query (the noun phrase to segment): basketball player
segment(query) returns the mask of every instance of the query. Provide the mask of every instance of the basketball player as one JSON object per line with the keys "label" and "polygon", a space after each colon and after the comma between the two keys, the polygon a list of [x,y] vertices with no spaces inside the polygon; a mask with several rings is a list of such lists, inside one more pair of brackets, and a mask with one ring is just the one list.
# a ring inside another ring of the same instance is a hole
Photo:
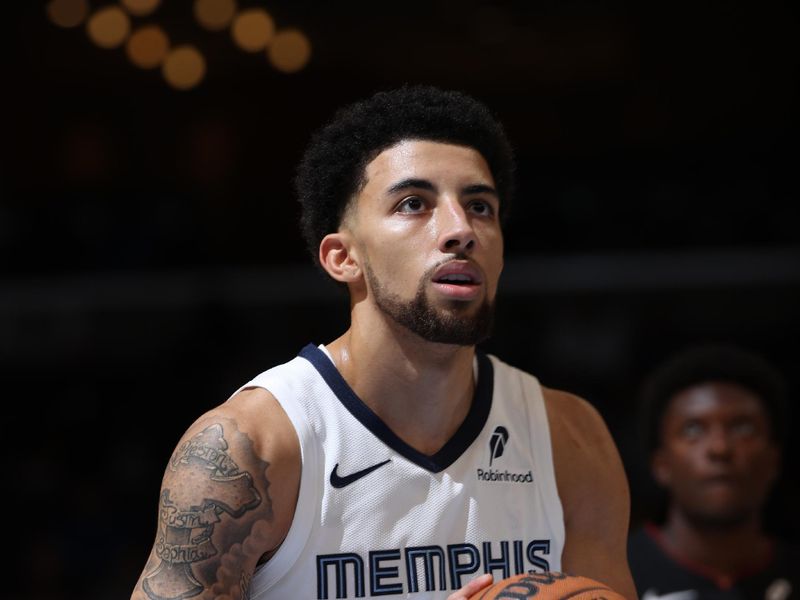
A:
{"label": "basketball player", "polygon": [[303,210],[303,229],[313,256],[326,274],[350,290],[351,327],[331,343],[305,346],[294,360],[264,372],[189,428],[168,463],[161,492],[156,543],[132,595],[134,599],[213,598],[326,599],[382,596],[463,599],[497,579],[530,570],[564,570],[597,578],[629,597],[635,596],[625,556],[629,503],[627,483],[617,451],[600,416],[584,401],[570,394],[541,387],[535,378],[475,349],[488,336],[503,259],[502,219],[512,192],[512,154],[503,130],[483,105],[463,94],[424,87],[407,87],[376,95],[341,111],[312,141],[299,168],[297,186]]}
{"label": "basketball player", "polygon": [[662,527],[650,524],[630,536],[629,559],[637,588],[644,600],[667,598],[674,600],[733,599],[783,600],[800,597],[800,552],[771,539],[762,528],[761,511],[778,473],[786,420],[785,400],[780,375],[761,358],[741,349],[724,346],[700,346],[678,354],[656,370],[645,387],[642,430],[646,432],[653,476],[669,495],[666,519]]}

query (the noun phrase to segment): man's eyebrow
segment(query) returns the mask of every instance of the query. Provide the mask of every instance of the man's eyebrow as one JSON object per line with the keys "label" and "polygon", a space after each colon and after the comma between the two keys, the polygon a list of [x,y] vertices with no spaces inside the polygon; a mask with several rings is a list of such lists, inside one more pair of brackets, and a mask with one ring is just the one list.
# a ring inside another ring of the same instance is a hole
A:
{"label": "man's eyebrow", "polygon": [[[400,191],[414,188],[426,190],[435,192],[437,190],[436,186],[429,181],[424,179],[413,178],[409,178],[399,181],[388,188],[387,193],[391,195]],[[486,184],[473,184],[464,187],[460,192],[465,195],[482,194],[489,194],[499,198],[499,195],[495,188]]]}
{"label": "man's eyebrow", "polygon": [[463,194],[471,195],[472,194],[489,194],[499,198],[499,194],[495,188],[489,185],[485,184],[474,184],[465,187],[462,191]]}
{"label": "man's eyebrow", "polygon": [[436,191],[436,187],[431,182],[427,180],[415,178],[407,178],[396,183],[387,189],[387,194],[393,194],[405,190],[413,188],[431,191]]}

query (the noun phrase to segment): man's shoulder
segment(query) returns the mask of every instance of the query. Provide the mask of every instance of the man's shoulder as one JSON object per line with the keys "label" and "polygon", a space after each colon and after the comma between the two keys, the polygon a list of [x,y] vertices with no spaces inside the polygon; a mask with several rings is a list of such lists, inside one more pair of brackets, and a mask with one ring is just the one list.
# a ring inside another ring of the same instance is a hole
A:
{"label": "man's shoulder", "polygon": [[493,354],[485,354],[492,361],[495,378],[510,378],[517,377],[531,382],[540,387],[544,400],[547,405],[548,411],[552,411],[567,418],[582,419],[589,418],[602,420],[599,414],[589,402],[577,395],[568,391],[549,387],[543,384],[537,375],[519,366],[512,364]]}
{"label": "man's shoulder", "polygon": [[555,402],[560,402],[568,410],[574,410],[580,413],[584,411],[594,411],[593,407],[581,397],[566,390],[551,388],[544,385],[536,374],[524,368],[511,363],[496,355],[489,353],[484,355],[491,359],[496,376],[515,376],[535,380],[541,387],[545,398]]}
{"label": "man's shoulder", "polygon": [[494,355],[489,354],[492,363],[495,382],[512,380],[516,382],[521,381],[526,385],[538,389],[546,408],[551,428],[566,425],[571,428],[593,427],[605,431],[604,422],[600,414],[589,402],[577,395],[568,391],[547,387],[533,373],[508,363]]}
{"label": "man's shoulder", "polygon": [[[284,458],[294,461],[299,448],[299,444],[294,427],[284,405],[278,398],[285,392],[285,386],[291,386],[290,380],[303,370],[297,367],[299,356],[265,370],[248,381],[236,390],[223,402],[198,418],[190,428],[190,432],[213,422],[229,422],[249,438],[258,452],[271,457],[273,461]],[[299,361],[307,365],[307,361]]]}
{"label": "man's shoulder", "polygon": [[597,409],[585,399],[573,393],[563,390],[542,386],[542,392],[551,428],[555,436],[563,436],[566,440],[570,440],[569,445],[581,440],[580,446],[590,448],[598,445],[603,446],[607,445],[612,441],[604,419]]}
{"label": "man's shoulder", "polygon": [[261,392],[255,396],[279,398],[286,395],[287,391],[303,387],[310,376],[315,376],[324,371],[325,362],[332,364],[324,352],[312,344],[308,344],[293,357],[268,367],[254,376],[239,387],[231,396],[229,400],[238,396],[244,391],[260,389],[269,392],[265,395]]}
{"label": "man's shoulder", "polygon": [[[535,375],[492,354],[484,354],[479,352],[477,356],[478,360],[479,376],[478,381],[488,373],[491,375],[493,390],[504,395],[518,395],[526,401],[534,399],[542,399],[544,389],[539,380]],[[490,365],[490,369],[485,369],[486,365]]]}

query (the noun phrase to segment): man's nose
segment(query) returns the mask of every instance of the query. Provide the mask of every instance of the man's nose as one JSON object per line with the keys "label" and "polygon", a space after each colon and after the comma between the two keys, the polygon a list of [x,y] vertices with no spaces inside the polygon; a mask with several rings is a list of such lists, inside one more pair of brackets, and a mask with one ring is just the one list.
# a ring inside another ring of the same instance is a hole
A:
{"label": "man's nose", "polygon": [[474,248],[477,242],[473,226],[464,206],[456,200],[444,200],[438,208],[439,228],[439,250],[444,253],[468,252]]}
{"label": "man's nose", "polygon": [[727,459],[732,455],[733,443],[731,437],[724,427],[717,426],[711,428],[708,435],[707,444],[707,451],[710,457],[720,459]]}

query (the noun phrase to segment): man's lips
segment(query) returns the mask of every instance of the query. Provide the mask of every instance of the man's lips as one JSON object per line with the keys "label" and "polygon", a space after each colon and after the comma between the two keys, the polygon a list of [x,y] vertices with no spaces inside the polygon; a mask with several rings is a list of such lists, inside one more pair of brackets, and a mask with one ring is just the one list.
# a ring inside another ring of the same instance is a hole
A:
{"label": "man's lips", "polygon": [[701,484],[707,486],[730,486],[739,485],[741,482],[741,478],[735,474],[731,473],[727,473],[723,474],[716,474],[703,477],[700,481]]}
{"label": "man's lips", "polygon": [[482,284],[482,279],[479,269],[470,263],[462,261],[452,261],[443,265],[434,272],[432,279],[435,288],[446,297],[457,300],[472,300],[479,295]]}
{"label": "man's lips", "polygon": [[437,269],[432,276],[432,280],[436,283],[441,283],[471,285],[480,285],[482,281],[481,275],[479,269],[470,263],[463,261],[450,261]]}

